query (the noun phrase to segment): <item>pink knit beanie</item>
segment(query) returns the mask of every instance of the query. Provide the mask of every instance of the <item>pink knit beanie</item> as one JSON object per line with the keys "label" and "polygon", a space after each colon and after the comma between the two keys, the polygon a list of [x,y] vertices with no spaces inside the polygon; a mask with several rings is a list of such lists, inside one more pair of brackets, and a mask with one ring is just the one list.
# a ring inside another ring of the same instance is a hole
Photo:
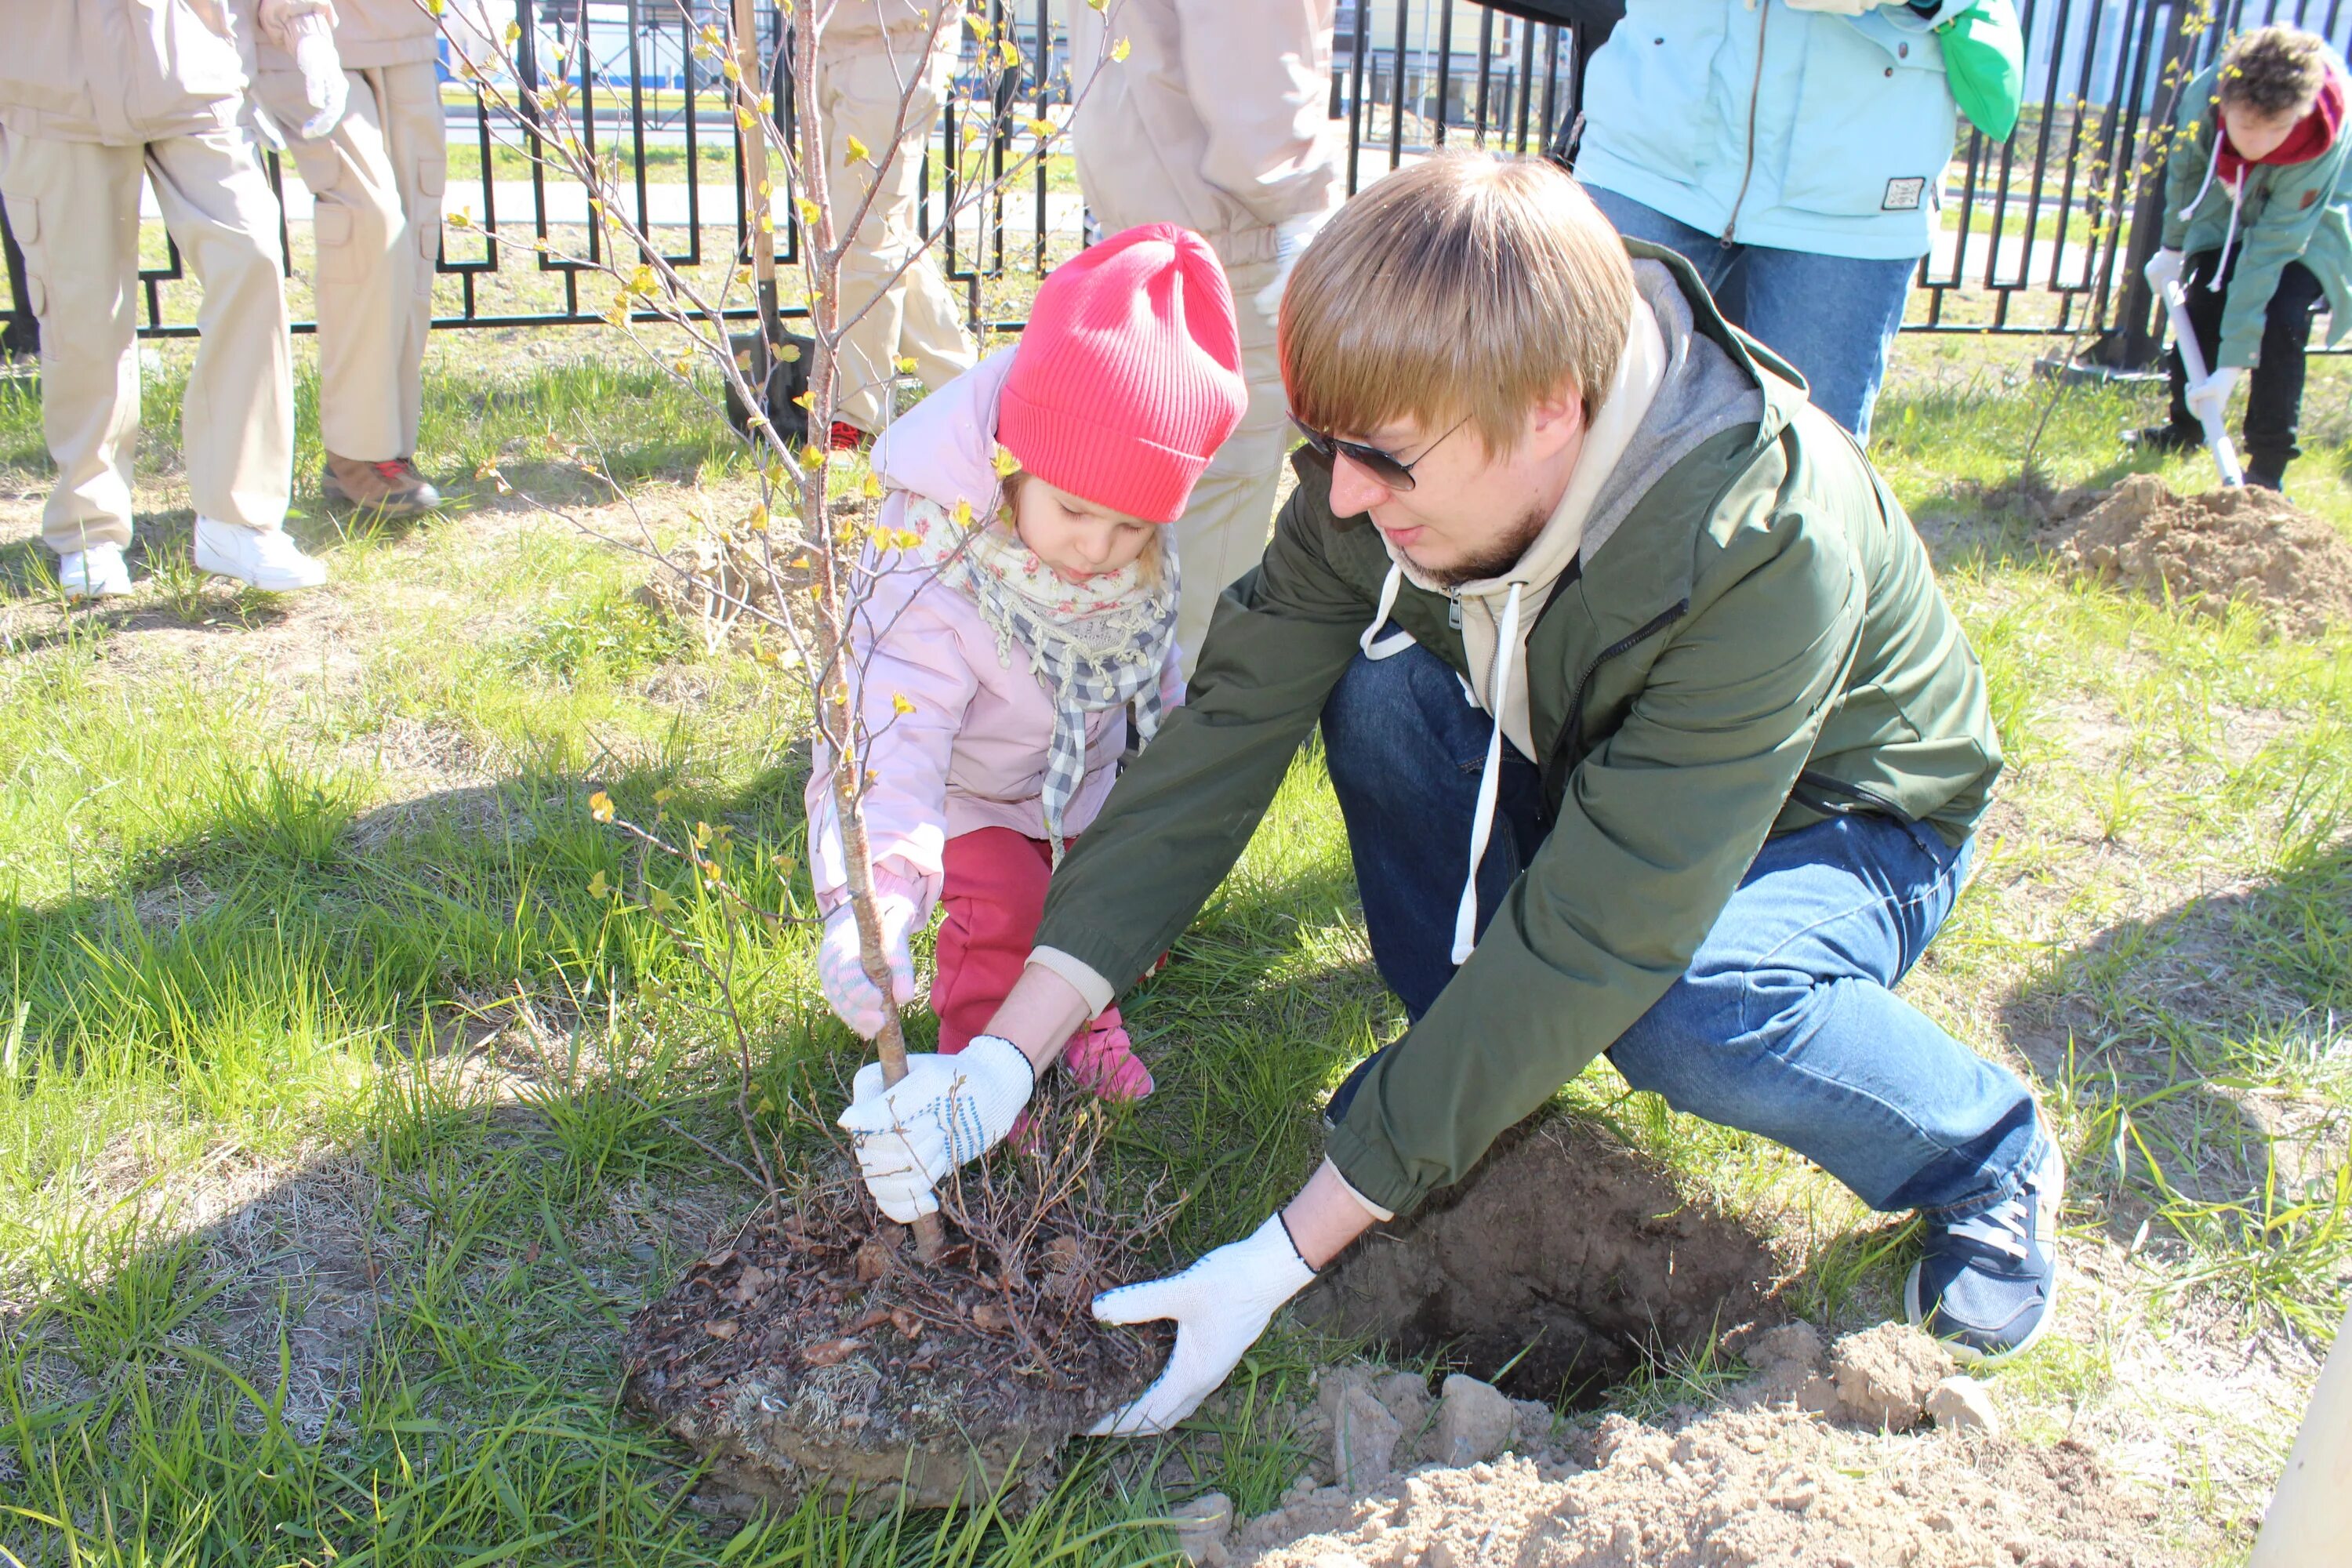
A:
{"label": "pink knit beanie", "polygon": [[1172,522],[1182,513],[1194,483],[1247,408],[1234,304],[1222,265],[1202,237],[1174,225],[1154,224],[1122,231],[1058,266],[1044,279],[1002,390],[996,438],[1030,473],[1073,496],[1145,521]]}

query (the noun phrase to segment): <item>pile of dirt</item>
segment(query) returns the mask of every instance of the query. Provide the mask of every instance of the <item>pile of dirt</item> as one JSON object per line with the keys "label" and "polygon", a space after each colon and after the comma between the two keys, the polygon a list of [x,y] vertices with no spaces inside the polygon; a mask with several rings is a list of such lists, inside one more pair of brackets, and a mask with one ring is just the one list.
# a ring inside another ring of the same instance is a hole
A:
{"label": "pile of dirt", "polygon": [[[2039,1568],[2157,1568],[2181,1561],[2162,1544],[2157,1505],[2121,1496],[2086,1449],[2071,1442],[2041,1448],[1999,1437],[1934,1391],[1975,1384],[1952,1376],[1943,1350],[1899,1324],[1845,1338],[1826,1351],[1811,1327],[1794,1323],[1759,1338],[1747,1352],[1762,1370],[1709,1413],[1645,1424],[1616,1415],[1559,1435],[1522,1404],[1512,1451],[1466,1465],[1426,1464],[1406,1475],[1297,1491],[1282,1507],[1229,1533],[1196,1533],[1183,1543],[1193,1562],[1248,1568],[1462,1568],[1500,1563],[1521,1568],[1707,1568],[1735,1564]],[[1450,1379],[1433,1419],[1426,1393],[1409,1373],[1370,1380],[1339,1373],[1344,1390],[1324,1408],[1338,1415],[1331,1472],[1339,1473],[1349,1406],[1370,1400],[1442,1433],[1463,1379]],[[1950,1426],[1901,1436],[1932,1405]],[[1408,1454],[1434,1451],[1428,1436]]]}
{"label": "pile of dirt", "polygon": [[1596,1399],[1653,1356],[1693,1349],[1738,1327],[1780,1321],[1777,1284],[1791,1268],[1748,1222],[1696,1200],[1667,1170],[1588,1120],[1550,1110],[1507,1132],[1461,1184],[1433,1195],[1412,1216],[1370,1234],[1298,1303],[1297,1313],[1314,1327],[1378,1342],[1402,1361],[1434,1352],[1476,1374],[1498,1377],[1507,1391],[1560,1404]]}
{"label": "pile of dirt", "polygon": [[1002,1494],[1013,1510],[1045,1493],[1060,1445],[1149,1384],[1162,1357],[1154,1333],[1097,1325],[1088,1310],[1094,1293],[1146,1273],[1135,1253],[1157,1226],[1109,1215],[1091,1173],[1099,1125],[1091,1110],[1074,1113],[1079,1134],[1046,1110],[1035,1145],[984,1164],[942,1195],[952,1243],[935,1264],[919,1264],[906,1231],[875,1216],[845,1156],[823,1161],[823,1174],[690,1267],[684,1279],[632,1321],[625,1344],[627,1403],[712,1460],[709,1500],[743,1511],[764,1503],[790,1509],[810,1494],[855,1499],[865,1508],[939,1507]]}
{"label": "pile of dirt", "polygon": [[2074,498],[2065,509],[2072,524],[2056,549],[2070,576],[2109,584],[2216,616],[2231,603],[2252,605],[2279,630],[2294,636],[2315,636],[2331,623],[2352,622],[2352,547],[2329,525],[2271,491],[2244,487],[2179,497],[2153,474],[2130,476],[2094,505]]}

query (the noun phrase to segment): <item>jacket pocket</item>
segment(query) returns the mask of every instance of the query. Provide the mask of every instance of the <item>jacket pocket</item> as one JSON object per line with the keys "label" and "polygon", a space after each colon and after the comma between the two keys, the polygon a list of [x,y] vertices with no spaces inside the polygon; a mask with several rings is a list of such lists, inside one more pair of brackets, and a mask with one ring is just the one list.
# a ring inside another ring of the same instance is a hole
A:
{"label": "jacket pocket", "polygon": [[1903,708],[1882,685],[1870,683],[1851,688],[1823,727],[1816,752],[1842,752],[1916,742],[1922,733]]}
{"label": "jacket pocket", "polygon": [[215,32],[186,5],[168,4],[162,8],[162,24],[165,30],[163,82],[182,87],[190,96],[202,100],[238,95],[247,86],[244,65],[235,43]]}
{"label": "jacket pocket", "polygon": [[37,200],[27,194],[0,191],[0,204],[4,204],[11,233],[24,256],[26,299],[22,302],[37,321],[43,321],[47,316],[46,253],[44,247],[41,208]]}
{"label": "jacket pocket", "polygon": [[313,225],[317,253],[317,276],[343,282],[356,281],[359,272],[351,244],[355,224],[350,209],[338,202],[320,200],[314,205]]}
{"label": "jacket pocket", "polygon": [[1661,176],[1685,184],[1696,183],[1703,164],[1721,155],[1724,137],[1720,113],[1709,104],[1731,17],[1751,15],[1717,0],[1662,0],[1646,5],[1637,3],[1591,62],[1586,88],[1587,142]]}
{"label": "jacket pocket", "polygon": [[1946,84],[1940,41],[1928,33],[1906,33],[1874,15],[1858,19],[1823,18],[1808,38],[1781,175],[1780,200],[1785,206],[1830,216],[1860,217],[1934,208],[1937,204],[1941,175],[1952,154],[1956,123],[1953,100]]}

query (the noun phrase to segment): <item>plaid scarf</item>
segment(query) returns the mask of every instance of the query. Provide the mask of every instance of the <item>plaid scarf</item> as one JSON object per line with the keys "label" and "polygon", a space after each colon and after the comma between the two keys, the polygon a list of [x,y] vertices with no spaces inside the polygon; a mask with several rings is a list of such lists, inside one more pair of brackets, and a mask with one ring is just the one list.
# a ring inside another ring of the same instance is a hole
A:
{"label": "plaid scarf", "polygon": [[1146,583],[1137,564],[1072,584],[1063,579],[1012,535],[982,520],[961,527],[946,507],[909,494],[905,517],[919,541],[911,553],[976,605],[997,637],[999,660],[1009,670],[1016,645],[1026,654],[1031,670],[1055,701],[1055,717],[1042,790],[1044,824],[1056,866],[1064,853],[1063,818],[1085,775],[1088,715],[1132,706],[1139,747],[1154,737],[1161,718],[1160,680],[1175,635],[1180,581],[1171,535],[1161,535],[1164,568],[1157,584]]}

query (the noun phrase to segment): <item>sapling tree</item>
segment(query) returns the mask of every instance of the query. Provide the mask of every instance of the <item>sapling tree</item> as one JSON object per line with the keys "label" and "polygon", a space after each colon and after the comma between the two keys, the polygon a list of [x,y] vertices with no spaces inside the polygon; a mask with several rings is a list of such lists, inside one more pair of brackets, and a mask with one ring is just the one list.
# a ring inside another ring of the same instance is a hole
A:
{"label": "sapling tree", "polygon": [[[1066,134],[1043,106],[1077,104],[1097,70],[1126,58],[1124,41],[1056,75],[1045,37],[1026,52],[1012,29],[946,3],[911,12],[920,25],[892,38],[899,90],[895,133],[879,145],[847,144],[854,177],[837,184],[828,168],[819,81],[837,0],[779,0],[775,37],[762,40],[751,0],[730,0],[722,16],[707,3],[674,0],[698,58],[719,79],[734,128],[747,215],[745,249],[715,282],[671,261],[625,195],[619,153],[598,151],[578,80],[595,79],[585,0],[573,0],[561,49],[525,34],[522,17],[558,10],[527,5],[489,42],[444,18],[459,68],[506,127],[501,142],[587,194],[589,244],[531,238],[537,252],[613,282],[607,321],[723,422],[727,406],[757,481],[757,498],[740,517],[719,523],[715,549],[668,551],[632,504],[632,536],[592,532],[654,560],[731,626],[752,628],[754,655],[804,702],[813,742],[832,764],[833,797],[864,972],[885,997],[893,979],[876,892],[864,805],[877,728],[869,724],[851,630],[877,580],[877,554],[904,544],[877,522],[878,479],[832,460],[827,441],[843,395],[845,338],[881,300],[843,300],[844,261],[919,126],[926,61],[969,47],[989,113],[967,116],[943,158],[948,210],[926,244],[911,250],[891,280],[1038,167]],[[624,821],[600,791],[591,809],[635,837],[640,904],[694,952],[725,1000],[743,1076],[737,1100],[756,1155],[761,1148],[747,1100],[752,1055],[731,991],[732,955],[743,921],[795,920],[733,886],[724,837],[698,824],[692,842],[677,842],[665,813],[647,826]],[[677,900],[647,881],[647,869],[663,859],[684,863],[716,901],[727,931],[723,963],[709,964],[679,924]],[[1016,71],[1039,83],[1037,111],[1007,124],[992,89]],[[896,1010],[887,1008],[875,1045],[887,1082],[904,1076],[906,1047]],[[803,333],[788,333],[778,223],[792,238]],[[629,498],[589,440],[580,450],[583,468],[625,504]],[[929,1260],[942,1247],[936,1215],[917,1226],[918,1252]],[[730,323],[751,311],[759,325],[747,353],[731,335]],[[773,1168],[761,1154],[761,1177],[775,1192]],[[445,0],[419,0],[440,15]]]}

